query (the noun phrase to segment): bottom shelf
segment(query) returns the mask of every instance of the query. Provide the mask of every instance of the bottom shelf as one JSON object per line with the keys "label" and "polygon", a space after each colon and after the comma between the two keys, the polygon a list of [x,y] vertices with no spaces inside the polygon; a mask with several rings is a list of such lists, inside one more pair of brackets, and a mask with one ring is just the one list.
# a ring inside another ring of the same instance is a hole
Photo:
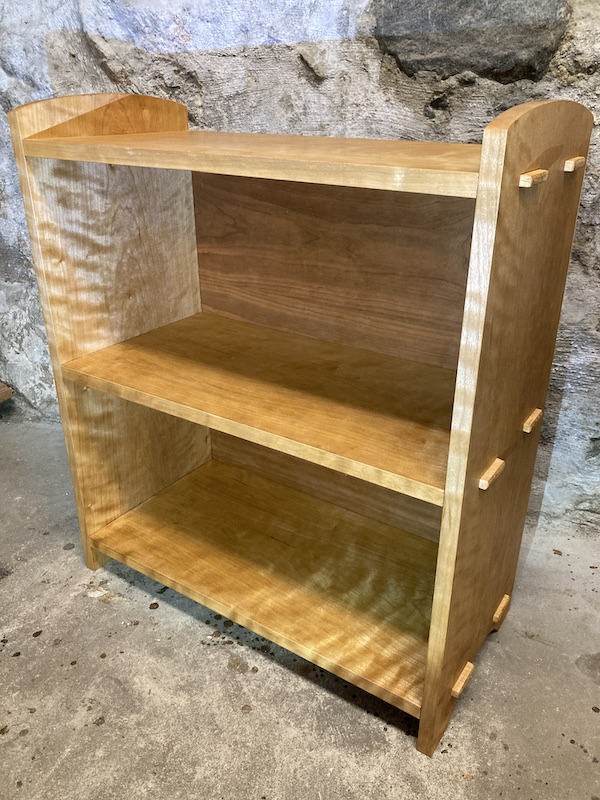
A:
{"label": "bottom shelf", "polygon": [[93,535],[91,544],[98,550],[175,589],[409,713],[418,718],[422,698],[437,547],[435,543],[278,484],[243,469],[211,460]]}

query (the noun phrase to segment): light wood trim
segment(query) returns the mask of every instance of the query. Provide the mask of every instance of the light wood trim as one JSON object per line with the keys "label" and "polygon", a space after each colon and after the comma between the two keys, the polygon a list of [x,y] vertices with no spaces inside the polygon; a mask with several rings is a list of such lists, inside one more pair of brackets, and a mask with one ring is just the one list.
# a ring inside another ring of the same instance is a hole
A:
{"label": "light wood trim", "polygon": [[[455,397],[426,676],[418,749],[431,755],[447,725],[455,702],[450,693],[459,669],[472,659],[490,631],[490,622],[500,597],[512,591],[540,428],[523,437],[521,425],[533,407],[543,409],[583,176],[582,169],[566,182],[562,165],[573,152],[587,154],[593,119],[588,109],[570,101],[539,101],[522,105],[501,114],[485,131]],[[478,479],[498,453],[503,453],[509,469],[492,491],[479,491]],[[519,177],[532,164],[548,170],[549,178],[532,193],[519,190]]]}
{"label": "light wood trim", "polygon": [[0,403],[4,402],[12,397],[13,391],[11,387],[4,383],[0,381]]}
{"label": "light wood trim", "polygon": [[283,180],[472,198],[476,196],[481,145],[432,142],[404,142],[392,140],[350,139],[288,135],[234,133],[206,131],[176,132],[91,136],[80,135],[67,138],[29,138],[24,143],[25,156],[32,157],[182,170]]}
{"label": "light wood trim", "polygon": [[535,185],[545,182],[548,178],[549,173],[548,170],[542,169],[538,169],[522,174],[519,177],[519,188],[530,188]]}
{"label": "light wood trim", "polygon": [[510,594],[504,594],[496,610],[493,615],[492,620],[494,626],[494,630],[498,630],[502,624],[507,614],[510,607],[511,599]]}
{"label": "light wood trim", "polygon": [[490,486],[499,476],[503,471],[506,465],[505,461],[497,457],[480,478],[478,484],[480,490],[487,490]]}
{"label": "light wood trim", "polygon": [[523,424],[523,433],[530,434],[541,421],[543,416],[543,410],[537,407],[527,418]]}
{"label": "light wood trim", "polygon": [[586,163],[586,158],[582,156],[578,156],[573,158],[567,159],[564,164],[564,172],[571,173],[576,171],[584,167]]}
{"label": "light wood trim", "polygon": [[[29,141],[42,140],[50,142],[67,137],[107,136],[137,134],[164,134],[170,132],[186,132],[188,127],[187,107],[178,102],[150,96],[113,93],[115,94],[75,95],[34,102],[20,107],[17,113],[39,118],[40,122],[35,124],[36,132],[26,136],[25,150]],[[40,124],[49,124],[48,128],[40,128]]]}
{"label": "light wood trim", "polygon": [[471,662],[467,662],[458,678],[453,686],[451,693],[453,698],[457,699],[461,696],[475,669],[475,665]]}
{"label": "light wood trim", "polygon": [[211,461],[93,535],[93,547],[232,619],[417,717],[420,711],[436,551],[436,544],[277,484],[233,466]]}
{"label": "light wood trim", "polygon": [[442,505],[454,381],[453,371],[261,327],[204,312],[67,363],[62,370],[64,378],[312,462],[437,505]]}

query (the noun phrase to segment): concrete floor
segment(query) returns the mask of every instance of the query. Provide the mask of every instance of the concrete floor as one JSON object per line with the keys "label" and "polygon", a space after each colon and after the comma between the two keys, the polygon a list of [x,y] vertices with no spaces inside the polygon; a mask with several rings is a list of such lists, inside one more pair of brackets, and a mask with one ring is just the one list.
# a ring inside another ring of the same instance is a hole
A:
{"label": "concrete floor", "polygon": [[84,565],[60,426],[19,421],[9,415],[0,424],[0,797],[108,800],[130,798],[236,800],[432,799],[493,798],[598,800],[600,793],[600,578],[597,529],[541,515],[527,526],[513,607],[502,630],[489,638],[478,658],[475,674],[433,760],[415,751],[416,721],[200,606],[114,562],[93,574]]}

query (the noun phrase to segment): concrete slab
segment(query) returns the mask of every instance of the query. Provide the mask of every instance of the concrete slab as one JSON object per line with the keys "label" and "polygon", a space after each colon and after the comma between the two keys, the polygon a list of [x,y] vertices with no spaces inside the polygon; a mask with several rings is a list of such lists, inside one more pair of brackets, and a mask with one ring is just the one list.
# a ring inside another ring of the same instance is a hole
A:
{"label": "concrete slab", "polygon": [[599,800],[600,792],[600,562],[597,528],[544,514],[528,524],[513,606],[501,631],[488,639],[446,736],[432,760],[415,751],[415,720],[196,604],[114,562],[92,574],[83,563],[76,516],[60,425],[9,420],[0,423],[0,798],[103,800],[144,797],[219,800],[336,800],[341,797],[386,800],[496,798]]}

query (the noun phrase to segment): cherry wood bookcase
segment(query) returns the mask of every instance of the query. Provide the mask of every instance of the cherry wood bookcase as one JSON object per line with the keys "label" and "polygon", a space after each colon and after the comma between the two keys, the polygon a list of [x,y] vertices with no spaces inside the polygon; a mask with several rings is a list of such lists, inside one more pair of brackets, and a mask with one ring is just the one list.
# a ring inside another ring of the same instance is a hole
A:
{"label": "cherry wood bookcase", "polygon": [[482,145],[386,141],[188,131],[187,112],[181,104],[150,97],[109,94],[57,98],[23,106],[9,114],[76,496],[86,562],[92,570],[115,558],[196,600],[419,718],[418,750],[433,754],[486,636],[500,626],[510,604],[592,123],[590,111],[572,101],[534,101],[501,113],[484,131]]}

